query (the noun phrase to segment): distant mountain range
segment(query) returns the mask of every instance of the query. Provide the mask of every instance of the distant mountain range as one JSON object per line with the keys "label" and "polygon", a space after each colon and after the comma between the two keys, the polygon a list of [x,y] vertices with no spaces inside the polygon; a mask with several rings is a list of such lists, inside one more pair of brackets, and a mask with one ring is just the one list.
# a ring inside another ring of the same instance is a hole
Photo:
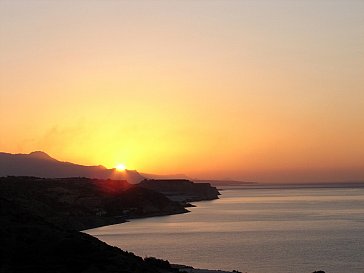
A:
{"label": "distant mountain range", "polygon": [[209,183],[215,186],[226,185],[250,184],[250,182],[223,180],[195,180],[183,174],[159,175],[155,174],[141,173],[135,170],[118,171],[114,168],[112,169],[108,169],[101,165],[95,166],[86,166],[73,163],[60,161],[50,156],[46,153],[42,151],[35,151],[28,154],[15,154],[0,152],[0,177],[7,176],[30,176],[48,178],[56,178],[83,177],[101,179],[128,180],[127,181],[132,184],[136,184],[146,179],[163,180],[178,179],[191,180],[200,183]]}
{"label": "distant mountain range", "polygon": [[49,178],[83,177],[102,179],[109,179],[126,180],[130,183],[135,184],[145,179],[144,176],[133,170],[126,170],[122,172],[118,171],[115,169],[108,169],[103,166],[87,166],[66,162],[58,161],[42,151],[36,151],[29,154],[13,154],[0,152],[0,176],[31,176]]}

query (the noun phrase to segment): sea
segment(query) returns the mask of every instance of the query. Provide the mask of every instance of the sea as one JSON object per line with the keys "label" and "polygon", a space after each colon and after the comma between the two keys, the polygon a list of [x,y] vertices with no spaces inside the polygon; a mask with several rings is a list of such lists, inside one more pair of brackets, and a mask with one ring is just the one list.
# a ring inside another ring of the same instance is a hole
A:
{"label": "sea", "polygon": [[230,270],[252,273],[310,273],[320,269],[328,273],[364,273],[364,188],[354,187],[290,187],[284,186],[266,187],[222,187],[220,200],[194,202],[195,207],[189,208],[190,213],[175,215],[132,220],[126,223],[97,228],[85,231],[105,242],[144,257],[152,256],[168,260],[172,263],[190,265],[196,268]]}

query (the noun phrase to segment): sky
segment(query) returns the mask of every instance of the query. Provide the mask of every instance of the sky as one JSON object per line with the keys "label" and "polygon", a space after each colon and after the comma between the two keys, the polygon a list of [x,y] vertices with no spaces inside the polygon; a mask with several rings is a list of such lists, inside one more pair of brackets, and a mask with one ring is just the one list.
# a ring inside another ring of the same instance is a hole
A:
{"label": "sky", "polygon": [[102,165],[111,168],[118,164],[147,173],[162,174],[182,173],[193,178],[212,179],[232,179],[263,182],[315,182],[364,181],[364,1],[311,0],[201,1],[83,1],[33,1],[1,0],[0,5],[0,151],[12,153],[27,153],[41,149],[59,160],[88,165]]}

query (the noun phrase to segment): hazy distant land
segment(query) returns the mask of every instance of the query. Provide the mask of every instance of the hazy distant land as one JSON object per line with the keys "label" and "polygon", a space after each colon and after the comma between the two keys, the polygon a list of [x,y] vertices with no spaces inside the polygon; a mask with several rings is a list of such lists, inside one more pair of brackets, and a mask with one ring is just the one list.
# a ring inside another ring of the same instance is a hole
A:
{"label": "hazy distant land", "polygon": [[29,176],[49,178],[87,177],[90,178],[103,179],[126,180],[133,185],[146,179],[163,180],[174,179],[183,180],[191,180],[197,183],[208,183],[216,187],[227,186],[258,187],[311,187],[335,187],[358,186],[362,185],[364,181],[328,182],[322,184],[319,180],[315,183],[263,183],[254,181],[250,181],[211,179],[203,179],[191,178],[184,174],[159,175],[155,174],[140,173],[136,170],[126,170],[122,172],[118,171],[114,168],[108,169],[101,165],[95,166],[86,166],[69,162],[63,162],[56,159],[41,151],[37,151],[27,154],[13,154],[0,152],[0,176]]}

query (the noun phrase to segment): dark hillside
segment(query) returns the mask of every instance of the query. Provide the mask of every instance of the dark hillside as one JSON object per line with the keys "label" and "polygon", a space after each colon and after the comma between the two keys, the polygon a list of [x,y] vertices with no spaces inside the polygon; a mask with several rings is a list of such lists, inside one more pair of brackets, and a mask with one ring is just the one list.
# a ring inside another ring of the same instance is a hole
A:
{"label": "dark hillside", "polygon": [[38,216],[49,222],[61,227],[69,229],[82,230],[104,225],[119,223],[131,218],[182,213],[188,211],[179,204],[170,200],[162,194],[154,191],[129,184],[125,181],[119,180],[105,180],[82,178],[47,179],[32,177],[4,177],[0,179],[0,197],[20,205],[27,208],[30,213]]}
{"label": "dark hillside", "polygon": [[139,183],[139,186],[156,191],[160,192],[167,196],[172,200],[183,202],[188,202],[217,199],[220,194],[218,190],[214,187],[213,187],[208,183],[195,183],[192,181],[184,179],[172,179],[160,180],[146,179]]}
{"label": "dark hillside", "polygon": [[0,251],[0,273],[18,273],[16,272],[36,273],[50,272],[55,273],[69,273],[78,272],[97,273],[101,272],[108,273],[144,273],[175,272],[170,267],[168,262],[151,263],[149,260],[144,260],[140,257],[115,247],[110,246],[91,236],[80,232],[67,230],[58,227],[38,216],[32,214],[27,208],[20,206],[16,202],[10,201],[0,197],[1,222],[0,229],[1,238]]}

